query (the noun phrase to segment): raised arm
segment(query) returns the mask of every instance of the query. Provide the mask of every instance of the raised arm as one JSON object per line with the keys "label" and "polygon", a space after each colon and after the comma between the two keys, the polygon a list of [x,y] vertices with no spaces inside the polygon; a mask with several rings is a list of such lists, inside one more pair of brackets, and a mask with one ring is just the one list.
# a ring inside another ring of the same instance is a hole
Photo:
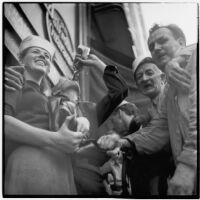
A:
{"label": "raised arm", "polygon": [[109,116],[118,105],[127,97],[128,93],[128,87],[125,81],[118,71],[117,67],[109,65],[107,67],[105,63],[104,63],[96,56],[92,54],[90,54],[86,60],[82,59],[81,56],[77,56],[75,60],[75,63],[79,63],[76,65],[79,66],[79,69],[84,66],[87,67],[94,67],[99,68],[104,70],[103,79],[106,86],[108,90],[107,94],[99,101],[96,107],[98,124],[100,126]]}

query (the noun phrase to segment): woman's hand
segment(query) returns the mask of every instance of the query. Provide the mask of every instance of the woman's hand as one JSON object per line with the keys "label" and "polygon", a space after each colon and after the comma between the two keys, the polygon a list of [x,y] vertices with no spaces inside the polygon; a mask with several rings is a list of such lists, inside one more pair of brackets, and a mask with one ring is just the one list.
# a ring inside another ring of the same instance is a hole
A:
{"label": "woman's hand", "polygon": [[76,118],[77,126],[77,130],[78,132],[82,132],[84,136],[84,138],[88,138],[90,136],[89,132],[90,128],[90,123],[88,119],[84,117],[78,117]]}
{"label": "woman's hand", "polygon": [[65,121],[61,127],[57,132],[57,139],[55,140],[56,148],[67,153],[72,153],[76,152],[79,148],[79,146],[82,140],[83,140],[84,134],[81,132],[80,131],[76,132],[69,129],[69,125],[71,121],[74,117],[75,116],[68,116]]}

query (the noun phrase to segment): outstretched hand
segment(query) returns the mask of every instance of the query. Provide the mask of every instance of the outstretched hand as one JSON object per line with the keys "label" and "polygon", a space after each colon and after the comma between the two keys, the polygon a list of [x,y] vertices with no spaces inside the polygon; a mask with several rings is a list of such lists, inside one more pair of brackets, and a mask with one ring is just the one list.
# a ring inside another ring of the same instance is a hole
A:
{"label": "outstretched hand", "polygon": [[103,70],[106,66],[104,62],[103,64],[103,60],[102,62],[97,56],[93,54],[89,54],[88,58],[86,59],[84,59],[80,56],[82,55],[76,55],[74,62],[74,64],[78,70],[82,70],[83,66],[90,67],[96,67],[103,68]]}
{"label": "outstretched hand", "polygon": [[119,135],[118,135],[114,133],[114,134],[109,135],[105,135],[99,138],[97,142],[98,145],[101,149],[106,150],[112,150],[118,146],[118,142],[120,138]]}

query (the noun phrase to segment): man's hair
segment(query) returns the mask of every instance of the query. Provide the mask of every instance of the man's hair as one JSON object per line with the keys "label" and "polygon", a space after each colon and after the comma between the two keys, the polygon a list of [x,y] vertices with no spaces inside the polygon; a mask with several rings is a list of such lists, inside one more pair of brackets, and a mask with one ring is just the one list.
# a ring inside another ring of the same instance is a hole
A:
{"label": "man's hair", "polygon": [[124,111],[127,115],[131,116],[129,115],[137,115],[139,111],[136,105],[131,103],[128,103],[124,104],[116,108],[113,113],[117,113],[119,110]]}
{"label": "man's hair", "polygon": [[161,28],[165,28],[169,29],[172,33],[175,39],[182,38],[183,38],[185,43],[186,43],[186,39],[185,35],[180,27],[175,24],[164,25],[154,24],[150,30],[149,31],[149,36],[154,32],[159,29]]}
{"label": "man's hair", "polygon": [[134,80],[136,80],[136,73],[140,66],[147,63],[151,63],[156,65],[157,66],[153,59],[150,57],[145,57],[139,64],[137,67],[137,69],[135,71],[134,76]]}

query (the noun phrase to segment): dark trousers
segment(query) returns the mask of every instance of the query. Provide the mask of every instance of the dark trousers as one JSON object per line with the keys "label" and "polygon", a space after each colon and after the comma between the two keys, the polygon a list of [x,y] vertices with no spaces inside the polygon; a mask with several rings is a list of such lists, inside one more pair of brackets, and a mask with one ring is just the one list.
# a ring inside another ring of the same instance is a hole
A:
{"label": "dark trousers", "polygon": [[78,195],[97,195],[102,196],[100,195],[105,195],[107,194],[105,188],[103,184],[103,179],[101,175],[93,171],[88,169],[74,168],[74,175],[76,187],[77,189]]}
{"label": "dark trousers", "polygon": [[165,152],[161,152],[151,155],[138,155],[134,156],[132,160],[128,161],[128,166],[127,173],[130,179],[132,192],[133,196],[137,197],[138,196],[149,196],[150,194],[150,180],[158,175],[159,179],[158,190],[160,196],[166,196],[167,190],[167,178],[173,173],[174,169],[174,165],[171,158],[171,155]]}

